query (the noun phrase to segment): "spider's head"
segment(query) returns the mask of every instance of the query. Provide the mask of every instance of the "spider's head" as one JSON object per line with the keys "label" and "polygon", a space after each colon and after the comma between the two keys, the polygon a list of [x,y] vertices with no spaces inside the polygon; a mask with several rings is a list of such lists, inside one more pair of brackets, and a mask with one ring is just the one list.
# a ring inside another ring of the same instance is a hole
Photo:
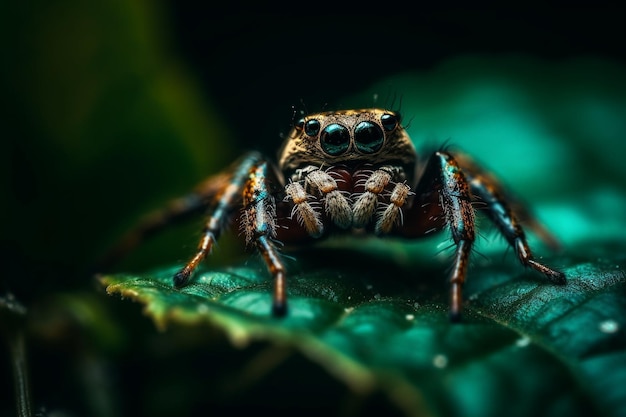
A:
{"label": "spider's head", "polygon": [[371,109],[345,110],[312,114],[304,117],[297,122],[290,132],[278,155],[279,167],[283,172],[289,173],[309,165],[320,166],[331,166],[340,164],[349,165],[364,163],[381,164],[399,164],[407,166],[414,165],[416,158],[415,149],[406,131],[401,125],[401,118],[399,113],[387,110],[373,108]]}

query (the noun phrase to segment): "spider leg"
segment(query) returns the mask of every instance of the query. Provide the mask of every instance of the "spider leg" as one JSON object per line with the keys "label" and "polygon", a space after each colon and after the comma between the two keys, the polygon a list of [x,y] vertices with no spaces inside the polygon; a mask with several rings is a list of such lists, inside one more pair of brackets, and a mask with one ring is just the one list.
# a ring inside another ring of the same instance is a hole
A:
{"label": "spider leg", "polygon": [[432,190],[435,189],[439,195],[439,204],[444,214],[446,223],[449,227],[452,238],[456,246],[453,267],[449,277],[450,287],[450,317],[452,321],[459,321],[461,317],[462,301],[462,288],[464,284],[469,264],[469,259],[475,238],[475,214],[471,199],[470,186],[456,160],[448,153],[440,151],[434,153],[429,160],[422,177],[416,189],[416,194],[420,199],[427,201],[431,199]]}
{"label": "spider leg", "polygon": [[549,247],[553,250],[559,250],[561,246],[557,238],[551,234],[549,230],[535,218],[527,206],[506,192],[505,188],[495,176],[488,172],[467,155],[463,154],[455,154],[455,157],[462,168],[470,184],[473,194],[481,199],[488,207],[494,204],[499,204],[503,205],[503,209],[515,214],[516,222],[520,222],[534,233]]}
{"label": "spider leg", "polygon": [[267,236],[260,236],[256,241],[256,245],[264,260],[274,280],[273,298],[272,305],[272,312],[274,316],[280,317],[285,316],[287,312],[286,279],[286,273],[284,265],[279,256],[276,247]]}
{"label": "spider leg", "polygon": [[[262,161],[263,157],[257,153],[249,153],[237,161],[231,166],[227,180],[222,180],[218,182],[217,192],[211,194],[211,200],[208,204],[208,215],[196,253],[173,277],[174,286],[178,288],[184,287],[188,282],[192,274],[201,262],[210,252],[215,242],[225,228],[235,208],[240,202],[243,191],[249,179],[251,171]],[[208,181],[203,186],[209,190],[213,187],[212,182]]]}
{"label": "spider leg", "polygon": [[155,211],[143,217],[135,227],[122,237],[120,241],[99,260],[97,270],[106,269],[122,259],[143,241],[152,236],[171,224],[182,221],[205,210],[210,202],[231,180],[229,173],[219,173],[208,178],[200,184],[189,194],[172,200],[163,208]]}
{"label": "spider leg", "polygon": [[250,171],[249,178],[243,191],[243,206],[241,220],[241,229],[245,236],[247,244],[254,244],[264,260],[274,280],[274,285],[272,311],[275,316],[283,316],[287,313],[285,268],[274,242],[276,235],[276,206],[274,198],[270,192],[267,179],[270,167],[267,162],[261,162]]}
{"label": "spider leg", "polygon": [[486,205],[485,210],[487,215],[500,231],[514,249],[521,263],[543,274],[551,281],[557,284],[564,284],[566,280],[564,273],[541,264],[534,259],[526,238],[524,230],[521,225],[520,219],[528,220],[531,230],[537,232],[538,236],[551,247],[558,248],[558,241],[532,217],[527,209],[507,196],[503,188],[494,177],[486,173],[466,157],[461,157],[461,161],[464,173],[469,182],[473,196]]}

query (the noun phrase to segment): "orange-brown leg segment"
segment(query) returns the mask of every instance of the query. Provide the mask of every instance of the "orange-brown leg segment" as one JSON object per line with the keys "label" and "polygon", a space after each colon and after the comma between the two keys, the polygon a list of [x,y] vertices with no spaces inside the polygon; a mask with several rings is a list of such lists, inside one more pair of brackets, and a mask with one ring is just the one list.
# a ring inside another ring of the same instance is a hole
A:
{"label": "orange-brown leg segment", "polygon": [[204,212],[210,204],[216,197],[231,181],[231,171],[212,175],[200,184],[189,194],[172,200],[163,208],[155,211],[142,218],[139,223],[129,232],[109,251],[100,259],[97,265],[97,270],[106,270],[123,258],[143,241],[170,225],[187,219],[194,215]]}
{"label": "orange-brown leg segment", "polygon": [[469,259],[475,237],[475,215],[471,200],[469,185],[463,173],[455,160],[450,154],[441,151],[433,154],[428,163],[416,191],[417,197],[426,201],[430,200],[429,194],[434,189],[439,193],[439,204],[445,216],[446,223],[449,227],[456,248],[453,266],[449,279],[450,285],[450,317],[452,321],[459,321],[461,317],[462,304],[463,300],[462,291],[469,264]]}
{"label": "orange-brown leg segment", "polygon": [[109,251],[97,262],[96,269],[100,271],[109,269],[113,265],[122,259],[143,241],[163,229],[167,226],[182,220],[205,209],[206,203],[204,196],[193,192],[192,194],[173,200],[163,209],[155,211],[149,214],[140,220],[139,224],[128,233]]}
{"label": "orange-brown leg segment", "polygon": [[522,264],[543,274],[551,281],[557,284],[566,284],[565,274],[560,271],[550,268],[534,260],[532,253],[527,242],[524,230],[520,223],[520,217],[525,220],[544,242],[553,248],[558,248],[558,243],[530,214],[522,205],[512,200],[506,196],[502,186],[492,176],[487,174],[476,165],[467,159],[462,159],[464,173],[469,182],[472,193],[478,201],[480,201],[486,214],[498,228],[513,248]]}
{"label": "orange-brown leg segment", "polygon": [[[205,224],[196,254],[187,262],[185,266],[174,275],[173,280],[174,286],[178,288],[184,287],[188,282],[191,276],[201,262],[210,253],[215,242],[227,226],[235,208],[240,207],[243,192],[249,180],[251,171],[263,160],[262,156],[257,153],[250,153],[237,161],[231,168],[232,175],[230,175],[229,181],[224,181],[220,183],[220,189],[215,194],[208,205],[208,219]],[[205,186],[210,188],[210,183]]]}
{"label": "orange-brown leg segment", "polygon": [[257,248],[262,256],[274,280],[274,284],[272,308],[273,315],[280,317],[285,316],[287,312],[286,281],[286,272],[283,264],[272,241],[265,236],[259,236],[256,241]]}

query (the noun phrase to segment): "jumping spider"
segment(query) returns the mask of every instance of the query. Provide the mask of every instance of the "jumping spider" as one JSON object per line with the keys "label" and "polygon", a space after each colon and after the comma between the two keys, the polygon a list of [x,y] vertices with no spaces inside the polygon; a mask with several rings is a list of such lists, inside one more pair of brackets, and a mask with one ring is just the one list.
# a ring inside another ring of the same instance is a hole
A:
{"label": "jumping spider", "polygon": [[257,152],[247,153],[226,170],[207,179],[191,195],[172,201],[168,207],[151,215],[124,240],[118,251],[122,253],[150,233],[183,216],[199,210],[209,211],[196,254],[172,277],[175,288],[185,287],[200,263],[210,252],[215,242],[232,221],[237,223],[247,244],[255,246],[263,258],[274,280],[273,315],[282,316],[287,313],[286,270],[277,249],[277,242],[298,243],[325,237],[338,232],[364,231],[378,236],[389,235],[411,238],[425,236],[448,228],[456,248],[450,277],[450,315],[453,321],[460,318],[463,286],[475,237],[475,205],[487,215],[514,250],[522,264],[541,273],[556,284],[565,284],[565,274],[540,263],[533,258],[520,221],[524,222],[551,247],[557,243],[523,206],[508,197],[499,182],[464,155],[454,155],[443,149],[432,153],[427,160],[420,160],[397,112],[374,108],[316,113],[302,118],[294,125],[278,153],[278,165]]}

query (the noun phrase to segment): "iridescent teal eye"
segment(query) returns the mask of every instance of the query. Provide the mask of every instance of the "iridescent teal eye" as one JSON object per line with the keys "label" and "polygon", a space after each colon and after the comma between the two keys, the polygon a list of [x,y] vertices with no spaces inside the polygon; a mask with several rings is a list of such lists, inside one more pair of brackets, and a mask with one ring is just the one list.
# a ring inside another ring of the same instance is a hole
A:
{"label": "iridescent teal eye", "polygon": [[389,114],[390,113],[386,113],[381,116],[381,122],[383,126],[384,129],[389,132],[395,129],[399,123],[399,115]]}
{"label": "iridescent teal eye", "polygon": [[304,126],[305,131],[306,135],[311,136],[315,136],[319,133],[320,129],[320,123],[319,121],[315,119],[311,119],[306,122]]}
{"label": "iridescent teal eye", "polygon": [[360,152],[368,154],[374,153],[381,149],[384,141],[384,134],[381,128],[377,124],[367,121],[363,121],[356,126],[354,132],[355,146]]}
{"label": "iridescent teal eye", "polygon": [[334,156],[342,154],[348,150],[350,143],[350,135],[347,128],[337,123],[333,123],[324,128],[320,136],[320,142],[323,150],[330,155]]}

